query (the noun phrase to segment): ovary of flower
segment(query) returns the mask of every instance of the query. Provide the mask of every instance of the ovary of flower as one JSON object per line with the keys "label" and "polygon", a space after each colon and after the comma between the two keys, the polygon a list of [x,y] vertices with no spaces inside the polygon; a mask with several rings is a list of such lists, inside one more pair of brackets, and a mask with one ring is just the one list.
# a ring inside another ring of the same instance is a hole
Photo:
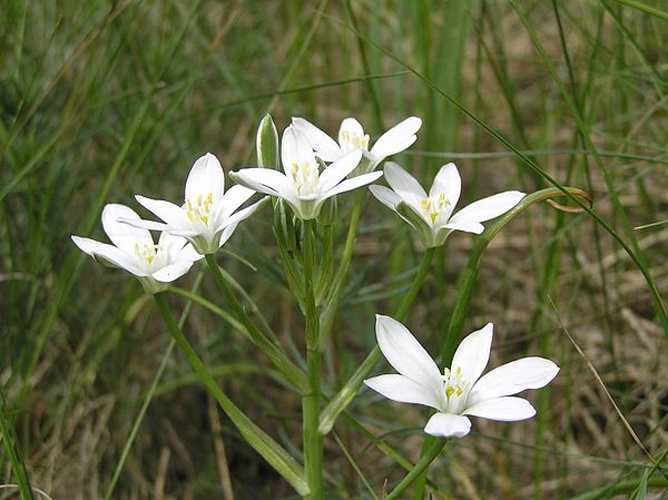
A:
{"label": "ovary of flower", "polygon": [[425,426],[425,432],[436,436],[451,437],[464,437],[470,430],[471,424],[468,415],[499,421],[518,421],[532,417],[536,412],[528,401],[513,395],[528,389],[542,388],[555,377],[559,369],[552,361],[537,357],[523,358],[498,367],[482,375],[490,356],[493,328],[491,323],[463,339],[453,356],[452,367],[440,371],[434,361],[405,326],[390,317],[376,315],[376,335],[381,351],[388,361],[399,373],[382,375],[365,380],[367,386],[394,401],[426,405],[436,410]]}
{"label": "ovary of flower", "polygon": [[185,239],[162,232],[157,245],[148,230],[130,225],[127,221],[140,221],[139,216],[129,207],[117,204],[107,204],[102,213],[102,226],[113,245],[78,236],[72,236],[72,240],[83,252],[104,263],[126,270],[137,277],[147,292],[156,293],[165,290],[170,282],[175,280],[187,272],[196,260],[202,258]]}
{"label": "ovary of flower", "polygon": [[372,194],[382,203],[398,213],[400,217],[417,230],[424,245],[428,248],[442,245],[452,231],[456,230],[480,234],[485,229],[481,223],[501,215],[516,206],[525,195],[519,191],[506,191],[477,201],[465,207],[453,215],[454,208],[459,200],[461,192],[461,179],[455,163],[450,163],[440,167],[428,194],[416,179],[396,163],[387,162],[384,168],[385,178],[391,188],[374,185],[369,187]]}

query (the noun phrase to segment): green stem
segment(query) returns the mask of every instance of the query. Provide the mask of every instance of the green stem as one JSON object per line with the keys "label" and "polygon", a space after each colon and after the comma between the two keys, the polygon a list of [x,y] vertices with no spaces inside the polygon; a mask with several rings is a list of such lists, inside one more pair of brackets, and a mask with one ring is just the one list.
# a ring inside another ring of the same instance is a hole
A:
{"label": "green stem", "polygon": [[[322,411],[319,430],[323,434],[330,432],[339,414],[347,408],[358,392],[364,380],[371,372],[381,356],[381,352],[378,346],[376,345],[348,381],[330,401]],[[417,274],[409,290],[405,296],[395,316],[398,321],[404,320],[423,284],[430,268],[435,249],[430,247],[425,252]]]}
{"label": "green stem", "polygon": [[385,500],[392,500],[400,497],[400,496],[415,480],[425,472],[436,457],[440,454],[442,450],[449,441],[443,438],[436,438],[422,455],[420,459],[413,468],[403,479],[385,498]]}
{"label": "green stem", "polygon": [[250,318],[246,311],[237,298],[225,279],[216,260],[214,255],[210,254],[205,256],[207,264],[218,287],[225,297],[227,301],[233,309],[235,314],[244,326],[253,342],[279,370],[290,384],[301,394],[305,394],[309,391],[308,384],[304,372],[290,360],[280,347],[271,341],[261,332]]}
{"label": "green stem", "polygon": [[243,413],[227,396],[201,361],[174,319],[169,309],[163,293],[154,295],[156,303],[166,325],[179,348],[200,380],[210,392],[247,442],[278,472],[291,484],[300,495],[304,496],[308,495],[309,491],[301,466],[275,441]]}
{"label": "green stem", "polygon": [[323,466],[323,436],[318,431],[320,408],[320,384],[322,352],[320,348],[319,329],[319,316],[316,308],[313,278],[315,234],[314,220],[304,221],[303,230],[303,268],[305,311],[305,328],[307,375],[309,390],[303,397],[303,436],[304,462],[307,482],[311,493],[308,499],[319,500],[324,497]]}

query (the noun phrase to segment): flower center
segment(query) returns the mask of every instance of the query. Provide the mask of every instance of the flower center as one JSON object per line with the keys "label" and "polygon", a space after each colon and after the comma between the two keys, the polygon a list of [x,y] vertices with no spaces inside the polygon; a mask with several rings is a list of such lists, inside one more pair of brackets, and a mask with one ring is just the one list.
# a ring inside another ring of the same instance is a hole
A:
{"label": "flower center", "polygon": [[340,145],[342,149],[346,152],[353,150],[358,149],[368,150],[369,140],[369,135],[367,134],[361,135],[358,133],[347,130],[343,130],[341,133],[340,140],[341,144]]}
{"label": "flower center", "polygon": [[319,177],[319,174],[317,166],[311,165],[308,161],[304,161],[301,165],[297,162],[292,163],[290,172],[290,176],[298,194],[299,195],[311,195],[316,189]]}
{"label": "flower center", "polygon": [[213,193],[209,192],[206,196],[202,194],[197,195],[195,200],[190,199],[186,200],[186,211],[188,218],[191,222],[200,221],[207,224],[213,203]]}
{"label": "flower center", "polygon": [[451,205],[450,200],[446,198],[444,192],[435,197],[429,197],[421,199],[421,207],[423,214],[429,218],[434,225],[438,219],[440,214],[445,212]]}
{"label": "flower center", "polygon": [[461,368],[457,367],[454,371],[451,371],[447,368],[444,369],[444,374],[442,378],[444,382],[444,392],[445,392],[448,409],[451,413],[460,413],[465,409],[470,387],[470,382],[462,378]]}
{"label": "flower center", "polygon": [[151,245],[141,245],[136,242],[134,250],[135,255],[139,258],[141,262],[145,263],[148,269],[154,261],[158,252],[160,249],[159,245],[155,244]]}

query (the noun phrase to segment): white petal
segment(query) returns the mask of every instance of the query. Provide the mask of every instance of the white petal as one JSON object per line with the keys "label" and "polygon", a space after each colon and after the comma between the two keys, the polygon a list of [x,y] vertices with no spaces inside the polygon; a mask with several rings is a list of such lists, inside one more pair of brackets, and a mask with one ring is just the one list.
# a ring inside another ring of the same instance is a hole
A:
{"label": "white petal", "polygon": [[359,165],[363,153],[358,149],[347,154],[324,169],[320,175],[318,181],[318,191],[322,193],[328,191],[338,184]]}
{"label": "white petal", "polygon": [[348,179],[341,182],[325,194],[324,198],[328,198],[346,191],[350,191],[373,182],[382,176],[382,172],[370,172],[372,173],[365,174]]}
{"label": "white petal", "polygon": [[331,162],[335,161],[344,155],[340,147],[335,140],[330,137],[325,133],[314,125],[302,118],[294,117],[291,122],[296,128],[307,135],[312,147],[320,158],[325,162]]}
{"label": "white petal", "polygon": [[251,197],[255,194],[255,191],[247,187],[240,185],[235,185],[228,189],[227,191],[215,206],[212,215],[215,222],[212,227],[217,227]]}
{"label": "white petal", "polygon": [[283,173],[276,170],[265,168],[244,168],[238,171],[230,173],[230,177],[239,183],[258,192],[285,199],[292,204],[298,204],[299,202],[294,187]]}
{"label": "white petal", "polygon": [[440,227],[445,229],[454,230],[476,234],[481,234],[484,230],[484,226],[478,222],[470,221],[457,221],[453,222],[452,218],[448,223]]}
{"label": "white petal", "polygon": [[139,195],[134,196],[138,203],[144,207],[166,223],[170,228],[177,229],[187,229],[191,227],[191,224],[184,210],[180,207],[168,201],[153,199]]}
{"label": "white petal", "polygon": [[404,150],[411,146],[417,140],[416,133],[422,125],[422,120],[417,117],[409,117],[385,132],[375,143],[370,152],[375,157],[380,161],[388,156],[395,154]]}
{"label": "white petal", "polygon": [[444,385],[440,370],[433,360],[411,333],[404,325],[388,316],[376,315],[376,335],[379,346],[387,361],[401,374],[416,381],[427,390],[431,391],[431,400],[436,401],[442,401],[445,405],[445,396]]}
{"label": "white petal", "polygon": [[428,421],[424,429],[425,432],[431,435],[443,437],[449,437],[460,438],[465,436],[470,432],[471,422],[468,418],[462,415],[440,413],[436,413]]}
{"label": "white petal", "polygon": [[384,169],[384,174],[386,179],[390,186],[397,194],[403,198],[405,193],[408,193],[419,198],[426,198],[427,194],[417,180],[410,174],[397,164],[393,162],[386,162]]}
{"label": "white petal", "polygon": [[462,379],[473,383],[478,380],[485,368],[489,360],[493,331],[493,323],[488,323],[484,328],[472,333],[462,340],[453,357],[451,372],[453,374],[459,373]]}
{"label": "white petal", "polygon": [[127,252],[133,253],[136,245],[145,246],[152,246],[154,242],[148,230],[130,226],[119,220],[120,219],[140,220],[139,215],[133,210],[125,205],[117,204],[107,204],[102,211],[101,218],[103,228],[105,232],[114,245]]}
{"label": "white petal", "polygon": [[137,265],[137,259],[134,255],[124,251],[115,246],[93,240],[88,238],[76,236],[71,236],[73,242],[85,253],[97,260],[105,264],[109,264],[115,267],[126,270],[136,276],[147,276],[148,274]]}
{"label": "white petal", "polygon": [[485,399],[504,396],[513,395],[528,389],[537,389],[543,387],[553,380],[560,368],[550,360],[539,357],[526,357],[500,366],[492,370],[481,377],[472,389],[470,397]]}
{"label": "white petal", "polygon": [[163,231],[160,236],[158,244],[162,252],[167,253],[167,262],[192,262],[202,259],[203,255],[198,253],[191,244],[187,243],[186,239],[182,237],[173,235]]}
{"label": "white petal", "polygon": [[497,421],[517,421],[527,419],[533,417],[536,412],[532,405],[526,400],[521,397],[506,397],[494,398],[482,401],[471,406],[464,411],[465,414]]}
{"label": "white petal", "polygon": [[230,216],[225,219],[215,230],[220,230],[221,228],[225,228],[232,224],[236,225],[243,220],[249,217],[258,209],[264,205],[268,198],[264,198],[236,212]]}
{"label": "white petal", "polygon": [[137,219],[129,219],[124,217],[118,219],[121,223],[137,228],[148,230],[162,231],[162,233],[171,227],[164,223],[151,220]]}
{"label": "white petal", "polygon": [[[357,146],[354,141],[355,137],[360,139],[364,137],[364,130],[361,123],[354,118],[347,118],[341,122],[341,126],[339,128],[339,146],[341,146],[341,150],[345,153],[355,150]],[[354,142],[350,142],[352,138]]]}
{"label": "white petal", "polygon": [[225,227],[220,234],[218,244],[220,249],[229,239],[236,229],[238,225],[238,220],[237,223],[233,223]]}
{"label": "white petal", "polygon": [[187,273],[194,263],[191,261],[179,261],[156,270],[152,275],[155,280],[164,283],[172,282]]}
{"label": "white petal", "polygon": [[450,213],[457,204],[459,200],[461,192],[461,178],[455,163],[449,163],[441,167],[435,178],[429,193],[430,197],[438,196],[439,194],[444,193],[446,198],[450,203]]}
{"label": "white petal", "polygon": [[391,400],[400,402],[425,405],[437,409],[442,408],[440,400],[434,398],[432,392],[414,380],[405,376],[396,374],[387,374],[370,378],[364,381],[367,386]]}
{"label": "white petal", "polygon": [[185,187],[185,200],[196,200],[198,196],[206,196],[211,192],[213,200],[219,199],[222,195],[224,191],[224,173],[221,165],[217,158],[210,152],[195,161],[189,173]]}
{"label": "white petal", "polygon": [[397,205],[402,201],[401,197],[397,195],[394,191],[384,186],[377,185],[373,185],[369,187],[369,189],[374,197],[383,204],[389,208],[396,211]]}
{"label": "white petal", "polygon": [[517,191],[507,191],[477,201],[465,207],[451,217],[450,222],[483,222],[499,216],[505,213],[518,204],[525,195],[524,193]]}
{"label": "white petal", "polygon": [[281,158],[284,171],[288,174],[293,164],[301,165],[306,162],[313,168],[317,168],[317,164],[314,153],[307,135],[306,135],[293,126],[288,126],[284,132],[282,137],[281,150]]}

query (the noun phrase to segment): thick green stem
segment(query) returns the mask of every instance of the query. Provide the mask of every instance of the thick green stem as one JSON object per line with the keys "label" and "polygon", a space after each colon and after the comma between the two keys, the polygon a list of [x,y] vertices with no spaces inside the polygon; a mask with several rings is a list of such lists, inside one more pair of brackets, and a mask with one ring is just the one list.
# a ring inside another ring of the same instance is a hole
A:
{"label": "thick green stem", "polygon": [[164,321],[177,345],[200,380],[210,392],[247,442],[278,472],[291,484],[300,495],[305,496],[310,492],[304,477],[304,472],[300,465],[275,441],[243,413],[227,396],[201,361],[174,319],[166,302],[164,295],[160,293],[155,295],[155,300]]}
{"label": "thick green stem", "polygon": [[215,255],[210,254],[205,256],[207,264],[218,287],[233,310],[236,316],[246,329],[253,343],[262,350],[262,351],[284,376],[287,382],[291,385],[301,394],[309,393],[309,387],[304,372],[289,359],[280,346],[274,343],[270,340],[259,330],[237,298],[225,279],[215,259]]}
{"label": "thick green stem", "polygon": [[[319,430],[323,434],[330,432],[339,414],[347,408],[359,390],[364,380],[371,372],[381,356],[381,352],[378,346],[376,345],[348,381],[330,401],[322,411]],[[409,290],[405,296],[395,316],[398,321],[404,320],[423,284],[430,268],[435,248],[429,248],[425,252],[417,274]]]}
{"label": "thick green stem", "polygon": [[324,496],[323,469],[323,437],[318,431],[320,411],[320,384],[322,352],[320,346],[319,316],[316,306],[313,280],[314,272],[315,247],[314,220],[304,221],[303,232],[303,266],[305,313],[305,330],[307,373],[309,390],[303,397],[303,436],[304,462],[307,482],[310,490],[309,500],[321,500]]}

